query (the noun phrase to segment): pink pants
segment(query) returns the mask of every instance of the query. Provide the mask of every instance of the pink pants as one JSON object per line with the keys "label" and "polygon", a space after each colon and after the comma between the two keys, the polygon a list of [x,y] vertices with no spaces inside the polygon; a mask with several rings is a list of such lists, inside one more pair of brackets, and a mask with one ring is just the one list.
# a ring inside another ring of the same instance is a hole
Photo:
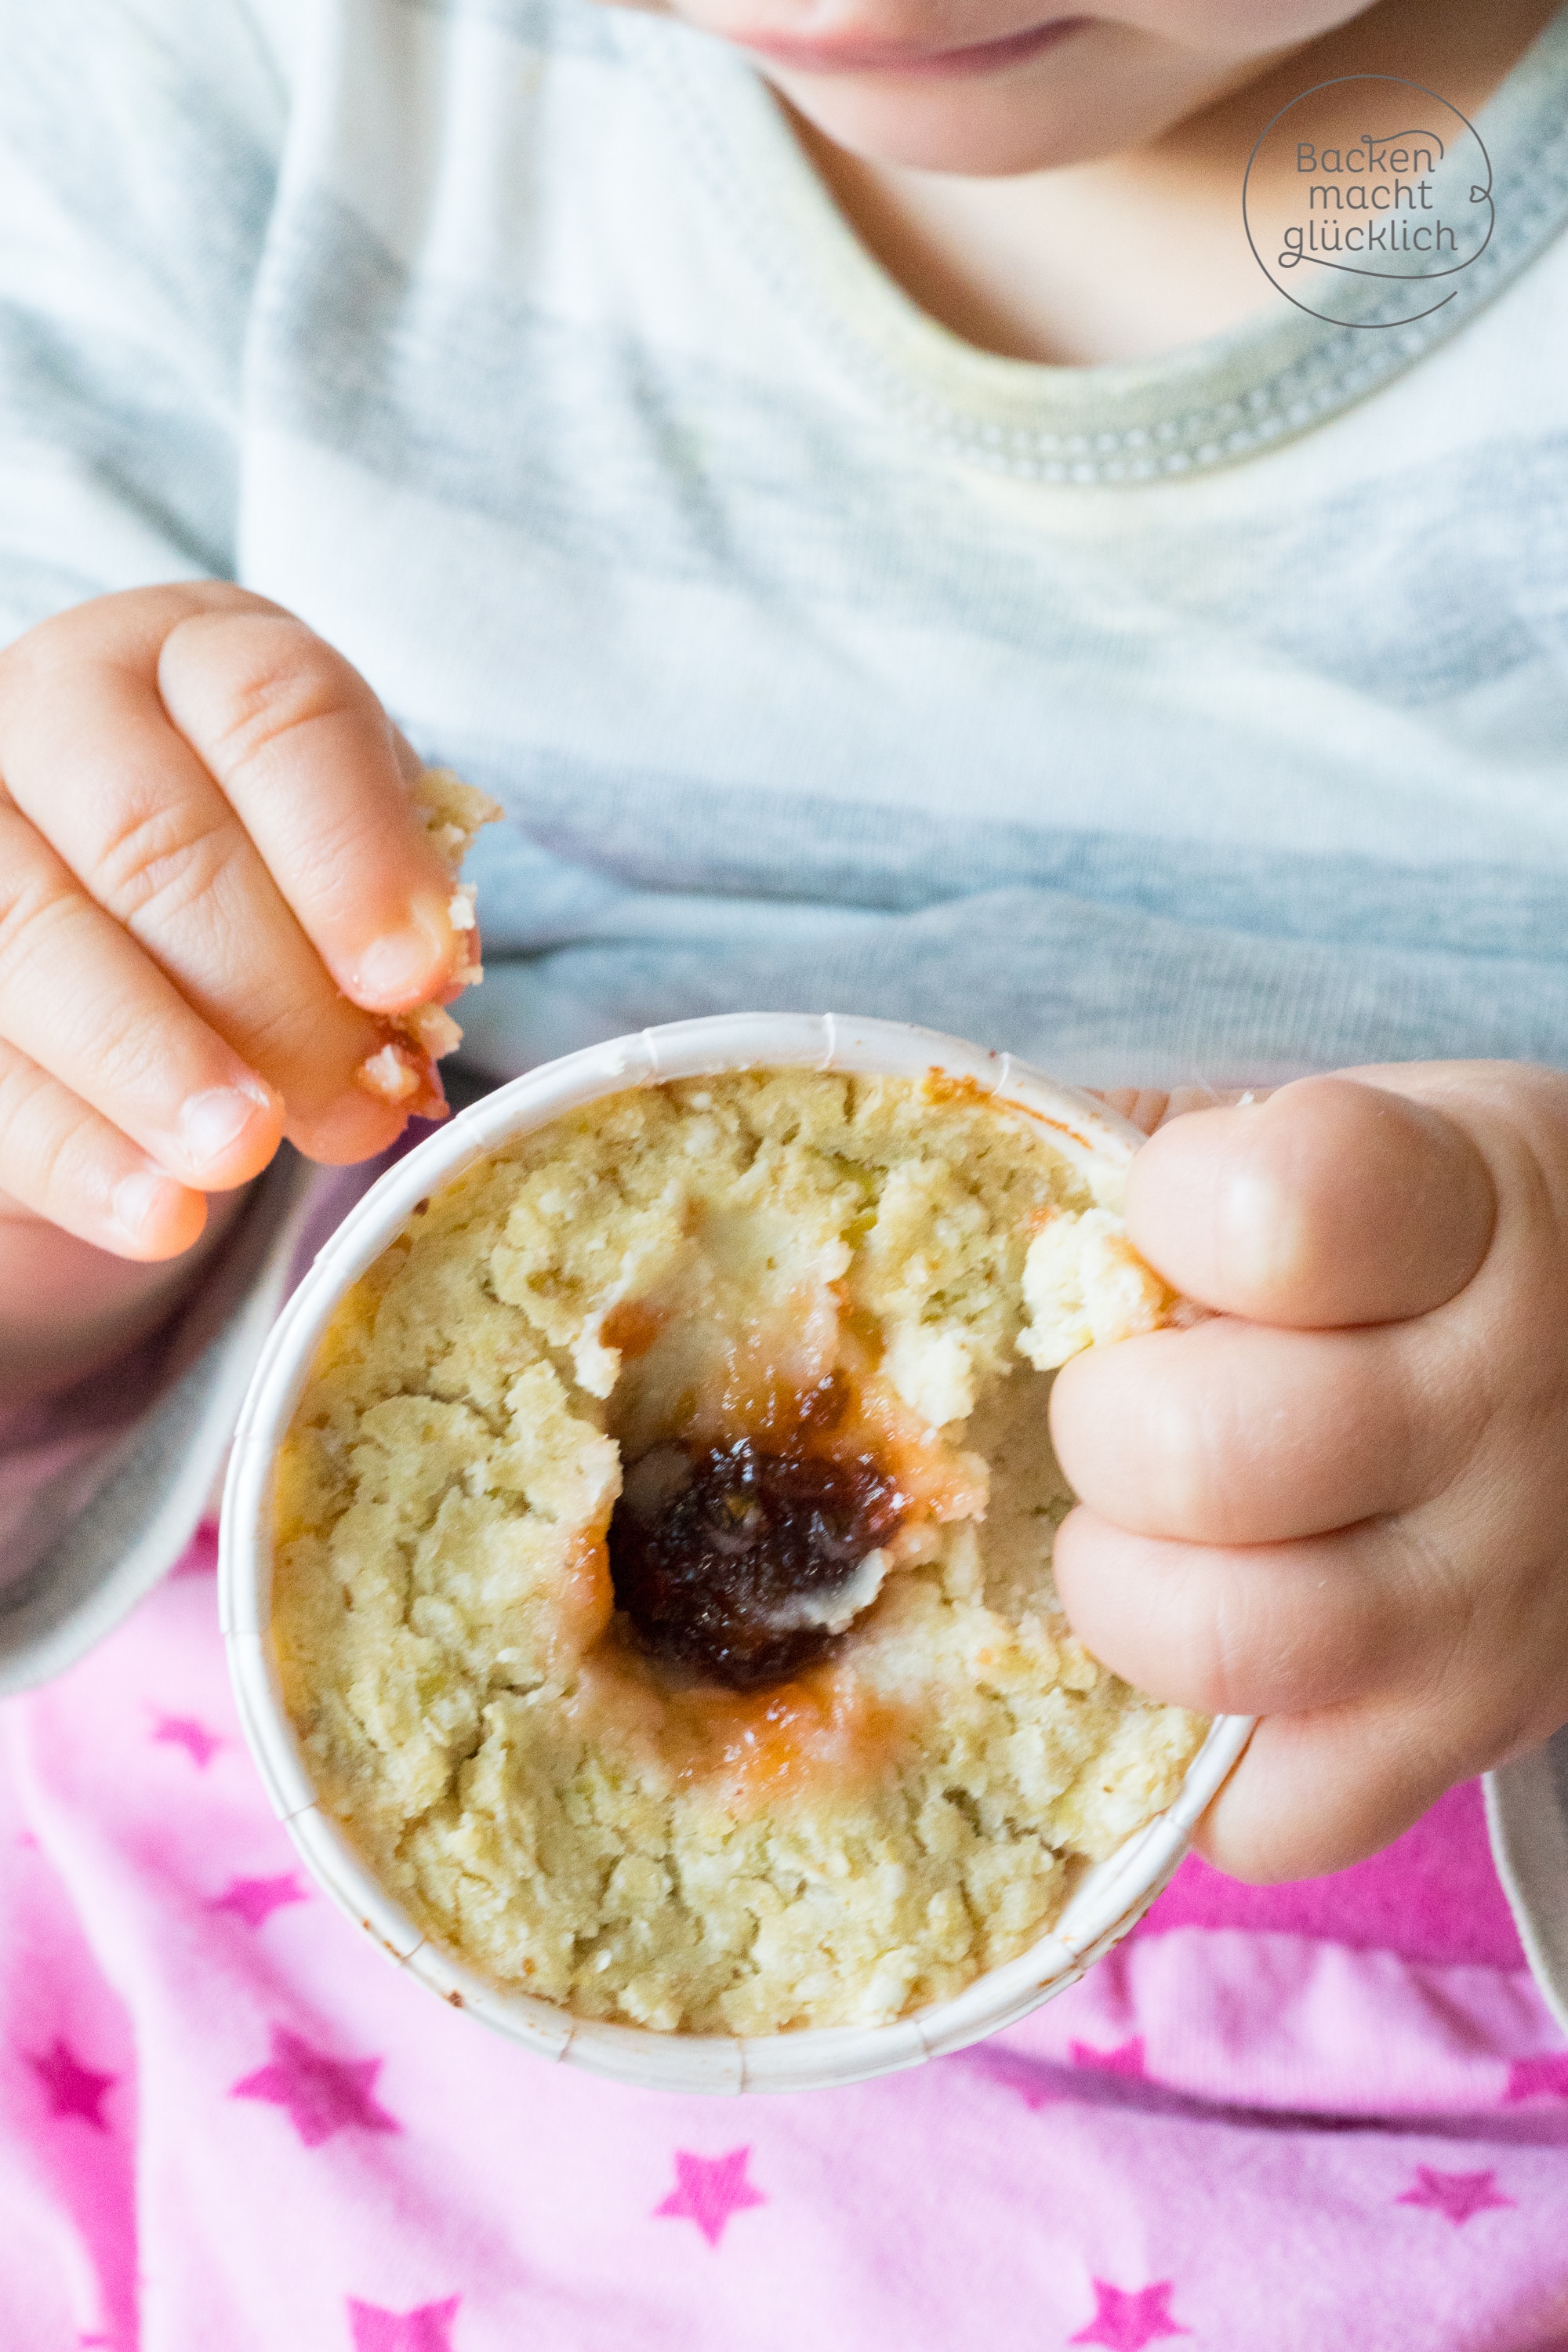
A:
{"label": "pink pants", "polygon": [[1477,1789],[1459,1789],[1384,1856],[1331,1881],[1247,1891],[1191,1861],[1136,1936],[1070,1992],[1007,2035],[913,2072],[845,2091],[728,2103],[626,2091],[521,2053],[433,2000],[310,1889],[265,1802],[229,1705],[205,1530],[176,1572],[86,1663],[0,1716],[0,2346],[23,2352],[1046,2352],[1089,2344],[1124,2352],[1178,2339],[1225,2352],[1542,2352],[1568,2346],[1568,2052],[1535,1993],[1489,1864]]}

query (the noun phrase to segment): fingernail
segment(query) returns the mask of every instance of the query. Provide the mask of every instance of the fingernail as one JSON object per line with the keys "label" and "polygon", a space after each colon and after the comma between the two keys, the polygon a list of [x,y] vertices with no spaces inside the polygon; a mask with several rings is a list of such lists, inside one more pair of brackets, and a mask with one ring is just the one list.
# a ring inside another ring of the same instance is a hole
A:
{"label": "fingernail", "polygon": [[266,1097],[258,1092],[220,1087],[209,1089],[187,1099],[181,1112],[181,1139],[186,1159],[195,1171],[200,1172],[223,1157],[231,1149],[258,1109],[266,1107]]}
{"label": "fingernail", "polygon": [[150,1169],[124,1176],[116,1188],[111,1201],[115,1221],[128,1235],[139,1242],[162,1212],[177,1201],[183,1189],[166,1175]]}
{"label": "fingernail", "polygon": [[372,943],[360,959],[354,973],[354,992],[361,997],[387,1001],[414,996],[425,991],[437,976],[441,959],[437,942],[425,930],[411,927],[386,935]]}

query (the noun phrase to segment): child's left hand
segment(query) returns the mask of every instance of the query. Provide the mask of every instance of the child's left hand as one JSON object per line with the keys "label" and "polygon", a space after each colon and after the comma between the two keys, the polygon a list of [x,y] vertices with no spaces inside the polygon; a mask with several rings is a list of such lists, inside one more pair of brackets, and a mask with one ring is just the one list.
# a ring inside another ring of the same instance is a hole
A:
{"label": "child's left hand", "polygon": [[1058,1581],[1075,1630],[1107,1664],[1160,1697],[1196,1709],[1266,1717],[1199,1836],[1211,1860],[1245,1879],[1302,1877],[1342,1868],[1394,1837],[1451,1785],[1542,1742],[1568,1719],[1568,1076],[1515,1064],[1393,1066],[1295,1082],[1257,1104],[1176,1117],[1137,1156],[1129,1186],[1128,1230],[1152,1265],[1217,1318],[1087,1352],[1058,1375],[1051,1426],[1062,1465],[1083,1500],[1057,1539]]}

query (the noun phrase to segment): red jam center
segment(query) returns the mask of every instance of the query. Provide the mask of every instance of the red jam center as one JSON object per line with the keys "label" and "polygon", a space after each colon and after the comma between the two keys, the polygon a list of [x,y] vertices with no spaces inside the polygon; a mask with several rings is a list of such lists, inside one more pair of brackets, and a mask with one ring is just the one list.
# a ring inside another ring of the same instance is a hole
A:
{"label": "red jam center", "polygon": [[787,1679],[826,1656],[843,1638],[844,1622],[833,1610],[867,1558],[893,1536],[910,1501],[871,1455],[764,1451],[744,1437],[725,1447],[670,1444],[655,1447],[632,1467],[610,1522],[608,1549],[616,1601],[649,1652],[732,1689],[753,1689]]}

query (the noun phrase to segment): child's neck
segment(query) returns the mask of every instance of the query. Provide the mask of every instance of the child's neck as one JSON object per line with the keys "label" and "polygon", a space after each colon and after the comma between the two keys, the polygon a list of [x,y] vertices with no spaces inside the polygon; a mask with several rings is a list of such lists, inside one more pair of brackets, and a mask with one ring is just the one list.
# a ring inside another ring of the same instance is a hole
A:
{"label": "child's neck", "polygon": [[[864,244],[925,310],[979,348],[1020,359],[1076,365],[1156,357],[1281,305],[1247,245],[1240,210],[1243,175],[1259,133],[1279,110],[1310,88],[1342,76],[1394,72],[1426,85],[1472,119],[1558,8],[1556,0],[1383,0],[1366,14],[1286,58],[1146,148],[1084,164],[1005,179],[970,179],[852,158],[804,123],[796,124],[807,151]],[[1362,134],[1364,102],[1352,93],[1339,133],[1349,145]]]}

